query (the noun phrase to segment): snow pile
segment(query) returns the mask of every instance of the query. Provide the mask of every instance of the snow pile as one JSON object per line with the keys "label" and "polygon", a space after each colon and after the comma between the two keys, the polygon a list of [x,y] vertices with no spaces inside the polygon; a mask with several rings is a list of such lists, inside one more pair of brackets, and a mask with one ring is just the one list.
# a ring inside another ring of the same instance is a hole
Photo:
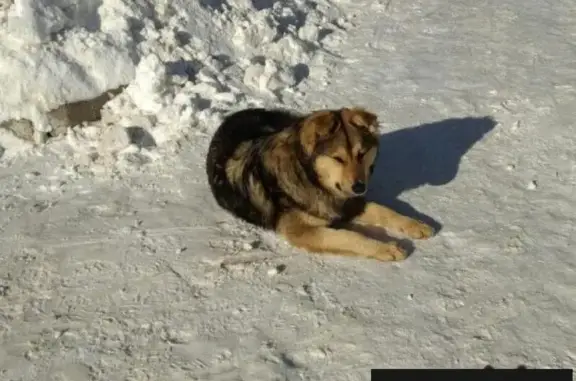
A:
{"label": "snow pile", "polygon": [[[112,162],[125,152],[141,151],[149,159],[153,156],[150,145],[144,150],[128,136],[127,127],[143,128],[153,138],[155,147],[165,145],[187,135],[207,135],[214,129],[224,114],[235,108],[266,103],[295,101],[304,94],[306,82],[310,76],[319,86],[326,82],[328,49],[340,43],[349,24],[332,4],[301,1],[280,2],[239,0],[232,2],[199,1],[91,0],[78,5],[72,0],[16,0],[12,6],[0,12],[0,80],[7,85],[0,89],[0,122],[9,127],[26,119],[38,131],[55,135],[58,126],[70,123],[67,140],[75,152],[86,153],[93,158],[112,156]],[[53,109],[79,101],[90,101],[105,92],[125,86],[125,90],[105,105],[102,121],[61,118]],[[14,144],[1,143],[9,151]]]}
{"label": "snow pile", "polygon": [[107,90],[115,88],[131,80],[134,72],[134,61],[131,55],[130,43],[115,35],[92,29],[96,28],[99,18],[97,10],[99,1],[86,1],[80,8],[72,1],[62,1],[52,4],[47,0],[17,0],[0,18],[5,21],[0,25],[0,33],[3,37],[0,43],[0,79],[4,85],[0,89],[0,120],[4,121],[11,118],[26,118],[32,120],[36,129],[46,131],[51,129],[46,117],[46,112],[66,103],[95,97]]}

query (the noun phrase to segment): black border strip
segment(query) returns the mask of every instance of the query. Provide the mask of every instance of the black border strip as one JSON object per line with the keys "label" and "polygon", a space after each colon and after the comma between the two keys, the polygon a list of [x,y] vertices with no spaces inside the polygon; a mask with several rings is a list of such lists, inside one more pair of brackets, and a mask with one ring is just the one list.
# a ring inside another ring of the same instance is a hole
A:
{"label": "black border strip", "polygon": [[428,381],[453,381],[513,381],[573,381],[573,369],[528,369],[524,368],[514,369],[501,369],[488,368],[484,369],[371,369],[371,381]]}

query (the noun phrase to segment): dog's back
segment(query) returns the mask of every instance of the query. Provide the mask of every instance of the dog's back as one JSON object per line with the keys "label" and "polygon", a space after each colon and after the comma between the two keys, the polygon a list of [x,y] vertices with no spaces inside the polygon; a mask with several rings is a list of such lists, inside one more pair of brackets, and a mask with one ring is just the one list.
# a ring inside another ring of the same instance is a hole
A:
{"label": "dog's back", "polygon": [[[210,144],[206,162],[206,170],[210,187],[216,201],[220,206],[246,221],[261,227],[270,228],[268,216],[263,215],[262,211],[255,206],[250,198],[251,189],[238,189],[238,184],[248,188],[250,170],[258,167],[260,157],[258,151],[265,139],[295,124],[300,117],[296,114],[281,110],[269,110],[262,108],[253,108],[239,111],[227,116],[214,135]],[[236,184],[231,183],[227,170],[229,161],[241,145],[248,148],[241,154],[245,156],[241,170],[242,181]]]}

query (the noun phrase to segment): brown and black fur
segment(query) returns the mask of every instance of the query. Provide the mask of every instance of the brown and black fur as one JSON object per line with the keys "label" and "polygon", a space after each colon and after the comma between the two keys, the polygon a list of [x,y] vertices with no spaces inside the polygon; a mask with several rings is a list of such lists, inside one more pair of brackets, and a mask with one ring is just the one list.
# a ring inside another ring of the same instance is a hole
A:
{"label": "brown and black fur", "polygon": [[286,111],[255,108],[239,111],[228,116],[216,132],[210,145],[206,163],[207,176],[214,198],[221,207],[247,222],[280,233],[294,246],[313,252],[372,258],[384,261],[403,260],[407,252],[396,242],[380,242],[353,231],[337,228],[347,223],[383,228],[416,239],[429,238],[434,230],[426,224],[399,214],[388,208],[366,201],[364,195],[378,149],[377,116],[361,108],[344,108],[337,110],[319,110],[306,115],[299,115]]}

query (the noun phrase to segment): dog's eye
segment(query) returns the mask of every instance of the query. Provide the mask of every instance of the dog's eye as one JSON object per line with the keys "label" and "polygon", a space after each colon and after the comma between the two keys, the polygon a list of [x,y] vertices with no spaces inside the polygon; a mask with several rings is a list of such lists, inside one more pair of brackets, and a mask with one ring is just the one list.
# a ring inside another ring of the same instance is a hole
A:
{"label": "dog's eye", "polygon": [[359,160],[360,160],[365,156],[366,152],[360,151],[360,153],[359,151],[357,155],[358,159]]}
{"label": "dog's eye", "polygon": [[346,163],[345,162],[343,158],[339,157],[333,157],[333,159],[342,164]]}

